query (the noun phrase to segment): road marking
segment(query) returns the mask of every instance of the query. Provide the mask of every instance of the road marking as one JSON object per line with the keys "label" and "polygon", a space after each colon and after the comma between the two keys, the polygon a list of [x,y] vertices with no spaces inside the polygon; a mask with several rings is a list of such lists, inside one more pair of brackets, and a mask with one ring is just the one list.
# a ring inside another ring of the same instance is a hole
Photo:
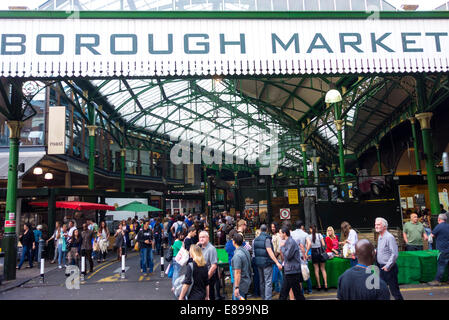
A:
{"label": "road marking", "polygon": [[113,261],[111,262],[110,262],[98,269],[88,276],[87,279],[90,279],[91,278],[97,273],[103,269],[117,262],[118,261]]}
{"label": "road marking", "polygon": [[[122,271],[121,267],[120,267],[116,269],[113,273],[121,273]],[[125,272],[126,272],[131,268],[128,266],[126,267],[125,268]]]}
{"label": "road marking", "polygon": [[125,281],[129,281],[126,279],[122,279],[120,278],[120,274],[114,274],[114,275],[107,277],[97,281],[97,283],[112,282]]}

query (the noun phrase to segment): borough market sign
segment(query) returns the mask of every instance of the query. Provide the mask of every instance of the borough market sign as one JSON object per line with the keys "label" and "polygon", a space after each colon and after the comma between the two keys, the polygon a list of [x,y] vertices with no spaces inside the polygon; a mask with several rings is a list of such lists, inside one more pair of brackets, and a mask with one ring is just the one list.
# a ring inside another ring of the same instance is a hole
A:
{"label": "borough market sign", "polygon": [[238,75],[365,73],[443,72],[449,70],[449,21],[445,19],[386,19],[382,20],[344,19],[181,19],[0,19],[0,76],[51,77],[81,76],[98,77],[118,76],[139,77],[143,76]]}

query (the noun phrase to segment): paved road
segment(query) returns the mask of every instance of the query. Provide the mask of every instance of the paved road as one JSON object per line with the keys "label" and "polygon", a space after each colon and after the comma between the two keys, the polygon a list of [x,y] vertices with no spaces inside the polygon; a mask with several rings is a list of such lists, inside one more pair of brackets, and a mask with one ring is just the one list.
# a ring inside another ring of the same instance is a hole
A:
{"label": "paved road", "polygon": [[95,263],[94,272],[86,275],[85,281],[81,283],[79,290],[74,289],[70,290],[65,286],[66,278],[64,269],[57,269],[47,273],[45,279],[45,283],[41,284],[38,279],[34,279],[22,286],[0,294],[0,300],[18,299],[37,300],[75,300],[79,299],[126,300],[171,300],[175,298],[171,292],[171,280],[166,277],[160,278],[160,257],[155,254],[154,259],[155,265],[153,273],[148,276],[143,276],[140,272],[140,261],[137,253],[130,253],[126,262],[127,267],[126,278],[121,280],[120,276],[121,262],[114,260],[112,252],[107,261],[100,264]]}
{"label": "paved road", "polygon": [[[171,290],[171,279],[160,277],[160,257],[155,254],[154,259],[155,265],[153,273],[148,276],[143,276],[140,272],[140,264],[138,254],[134,252],[129,254],[126,262],[127,270],[125,279],[120,279],[121,262],[114,260],[114,256],[111,252],[107,261],[100,264],[95,263],[94,272],[86,275],[85,281],[81,283],[79,291],[75,289],[69,290],[66,286],[66,278],[64,269],[57,269],[49,271],[46,275],[44,284],[40,283],[38,279],[34,279],[22,286],[5,292],[0,293],[0,300],[14,300],[18,299],[33,300],[120,300],[175,300]],[[401,286],[401,292],[406,300],[449,300],[449,284],[441,287],[430,287],[425,284],[418,285],[411,285]],[[311,295],[306,295],[306,300],[336,300],[336,289],[330,289],[329,292],[315,292]],[[228,279],[225,291],[227,299],[231,299],[231,287]],[[260,300],[260,298],[252,297],[249,300]],[[277,299],[279,295],[274,295],[273,299]]]}

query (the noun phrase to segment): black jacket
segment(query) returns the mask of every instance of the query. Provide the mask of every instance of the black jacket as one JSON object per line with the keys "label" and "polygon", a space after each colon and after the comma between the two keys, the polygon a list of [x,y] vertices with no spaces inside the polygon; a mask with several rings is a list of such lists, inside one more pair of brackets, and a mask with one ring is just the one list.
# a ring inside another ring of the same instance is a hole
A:
{"label": "black jacket", "polygon": [[20,241],[22,244],[22,246],[27,246],[28,248],[32,248],[32,246],[35,241],[34,234],[32,230],[28,230],[28,232],[20,237]]}
{"label": "black jacket", "polygon": [[[153,234],[152,230],[149,227],[146,231],[142,228],[139,232],[137,237],[137,241],[140,243],[140,247],[143,248],[152,248]],[[146,240],[150,240],[150,244],[145,243]]]}

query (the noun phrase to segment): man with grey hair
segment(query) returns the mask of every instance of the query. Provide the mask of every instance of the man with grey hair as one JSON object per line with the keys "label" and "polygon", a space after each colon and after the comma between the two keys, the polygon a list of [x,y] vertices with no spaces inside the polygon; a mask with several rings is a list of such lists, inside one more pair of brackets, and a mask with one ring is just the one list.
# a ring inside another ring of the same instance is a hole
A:
{"label": "man with grey hair", "polygon": [[209,235],[207,231],[202,231],[199,235],[199,245],[201,246],[202,252],[208,268],[209,290],[209,297],[211,301],[216,299],[216,290],[215,286],[217,286],[219,281],[218,274],[218,257],[216,249],[209,241]]}
{"label": "man with grey hair", "polygon": [[433,230],[431,234],[434,239],[436,239],[436,249],[440,251],[438,259],[437,270],[436,276],[434,281],[428,283],[429,285],[434,286],[440,286],[445,269],[449,262],[449,224],[447,224],[447,218],[446,214],[439,214],[438,219],[438,224]]}
{"label": "man with grey hair", "polygon": [[377,262],[380,269],[380,276],[387,284],[393,297],[397,300],[403,300],[403,298],[399,288],[398,279],[398,268],[396,262],[398,255],[398,246],[393,235],[387,231],[388,223],[384,218],[376,218],[375,223],[375,229],[379,234],[377,252]]}

